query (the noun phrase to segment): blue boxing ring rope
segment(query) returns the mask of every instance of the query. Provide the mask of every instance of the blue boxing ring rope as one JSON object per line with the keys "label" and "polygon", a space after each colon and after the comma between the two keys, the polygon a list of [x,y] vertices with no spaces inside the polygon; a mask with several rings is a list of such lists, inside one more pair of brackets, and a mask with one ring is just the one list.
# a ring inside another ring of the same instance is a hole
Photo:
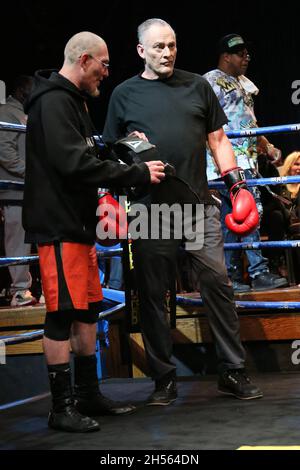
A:
{"label": "blue boxing ring rope", "polygon": [[[272,185],[298,183],[300,182],[300,176],[282,176],[284,177],[280,177],[262,178],[256,179],[246,180],[248,186],[259,186]],[[208,182],[209,187],[215,189],[224,189],[226,184],[222,181],[215,180],[213,181]]]}
{"label": "blue boxing ring rope", "polygon": [[[247,243],[248,242],[236,243],[224,243],[224,250],[254,250],[268,248],[277,249],[287,249],[300,248],[300,240],[287,240],[283,241],[266,241]],[[39,259],[38,255],[33,255],[26,257],[9,257],[11,258],[0,257],[0,267],[7,267],[11,265],[36,264]],[[119,248],[121,249],[102,251],[97,251],[98,258],[108,258],[117,256],[121,256],[123,252],[123,248]]]}
{"label": "blue boxing ring rope", "polygon": [[[255,128],[251,128],[243,130],[226,131],[226,134],[230,139],[242,137],[249,137],[262,135],[275,134],[292,133],[300,131],[300,124],[298,123],[296,124],[287,124],[275,126],[271,126]],[[0,120],[0,130],[12,131],[17,132],[26,132],[26,126],[24,125],[4,122]],[[99,142],[99,136],[94,136],[95,140]]]}
{"label": "blue boxing ring rope", "polygon": [[[17,335],[0,336],[0,341],[6,345],[11,345],[34,341],[42,338],[44,333],[44,329],[39,329],[41,330],[37,330],[24,333],[16,334]],[[99,313],[98,320],[106,319],[111,316],[121,311],[125,308],[125,302],[116,305],[104,311]]]}
{"label": "blue boxing ring rope", "polygon": [[226,134],[228,137],[230,139],[242,137],[249,137],[263,135],[278,134],[300,132],[300,123],[296,124],[289,124],[274,126],[263,127],[255,128],[251,128],[243,130],[237,130],[227,131]]}
{"label": "blue boxing ring rope", "polygon": [[[288,310],[300,310],[300,302],[276,302],[268,301],[264,302],[258,301],[236,301],[235,304],[238,309],[265,309]],[[200,307],[204,305],[202,299],[194,299],[188,298],[181,296],[176,296],[176,301],[177,305],[185,306]]]}

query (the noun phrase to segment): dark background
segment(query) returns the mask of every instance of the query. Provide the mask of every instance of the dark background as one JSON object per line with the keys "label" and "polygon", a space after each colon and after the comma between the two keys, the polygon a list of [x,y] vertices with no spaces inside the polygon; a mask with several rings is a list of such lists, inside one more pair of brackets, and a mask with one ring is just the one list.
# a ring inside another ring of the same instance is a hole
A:
{"label": "dark background", "polygon": [[[287,1],[276,4],[264,1],[232,1],[216,2],[210,0],[203,2],[183,0],[180,6],[170,1],[153,2],[107,0],[106,2],[32,1],[6,1],[6,7],[2,1],[0,40],[1,48],[1,65],[0,78],[6,82],[9,92],[9,85],[14,76],[21,73],[33,74],[35,70],[43,68],[59,68],[62,64],[64,47],[69,38],[79,31],[88,30],[98,34],[106,40],[109,48],[111,65],[109,78],[101,86],[101,98],[90,102],[91,113],[97,127],[101,133],[111,91],[118,83],[135,74],[142,68],[142,64],[136,53],[136,31],[138,24],[150,17],[160,17],[169,22],[177,33],[178,51],[176,67],[202,74],[216,66],[215,46],[220,37],[229,33],[236,32],[252,42],[252,59],[247,74],[261,90],[255,102],[256,115],[261,126],[300,122],[300,105],[292,104],[292,82],[300,79],[300,32],[297,2]],[[281,147],[285,155],[290,151],[300,147],[299,134],[271,138],[272,142]]]}

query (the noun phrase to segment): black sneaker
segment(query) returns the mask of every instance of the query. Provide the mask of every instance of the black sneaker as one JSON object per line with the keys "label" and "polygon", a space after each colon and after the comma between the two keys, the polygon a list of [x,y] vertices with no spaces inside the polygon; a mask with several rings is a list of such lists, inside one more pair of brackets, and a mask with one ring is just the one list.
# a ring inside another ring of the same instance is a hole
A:
{"label": "black sneaker", "polygon": [[90,418],[91,417],[81,415],[72,404],[72,405],[66,407],[60,411],[50,410],[48,418],[48,426],[53,429],[62,431],[82,433],[88,432],[99,431],[100,429],[98,422]]}
{"label": "black sneaker", "polygon": [[149,406],[155,405],[162,406],[166,406],[174,402],[177,398],[177,392],[176,377],[171,377],[163,377],[162,379],[155,381],[155,389],[148,399],[146,404]]}
{"label": "black sneaker", "polygon": [[288,286],[288,280],[284,277],[281,275],[274,273],[271,274],[274,283],[276,287],[283,287]]}
{"label": "black sneaker", "polygon": [[280,276],[269,272],[264,272],[254,278],[251,283],[252,287],[253,290],[262,291],[274,289],[281,287],[285,287],[288,286],[288,282],[286,278]]}
{"label": "black sneaker", "polygon": [[249,292],[251,290],[250,286],[241,282],[237,281],[232,281],[232,286],[235,293]]}
{"label": "black sneaker", "polygon": [[259,398],[263,396],[263,394],[256,385],[252,384],[244,369],[233,369],[225,371],[219,378],[218,385],[218,391],[223,394],[232,395],[239,399],[247,400],[252,399]]}

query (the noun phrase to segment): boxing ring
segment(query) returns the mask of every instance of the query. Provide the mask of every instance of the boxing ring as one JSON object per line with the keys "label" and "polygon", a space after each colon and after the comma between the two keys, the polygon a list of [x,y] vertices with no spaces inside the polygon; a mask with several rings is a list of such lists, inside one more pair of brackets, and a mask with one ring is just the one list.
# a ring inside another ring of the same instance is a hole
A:
{"label": "boxing ring", "polygon": [[[224,250],[254,250],[266,248],[275,249],[300,249],[300,240],[285,240],[283,241],[265,241],[250,243],[228,243],[224,245]],[[300,132],[300,124],[287,124],[287,125],[253,128],[242,131],[238,130],[225,132],[230,139],[241,137],[246,137],[273,134],[280,134]],[[108,289],[103,289],[104,299],[108,304],[106,309],[99,313],[99,320],[110,318],[116,313],[126,308],[125,292]],[[240,309],[293,310],[300,310],[300,302],[293,301],[277,302],[236,301],[236,309]],[[292,183],[300,183],[300,176],[296,177],[283,177],[263,178],[247,180],[248,186],[265,186]],[[0,341],[6,344],[13,344],[40,339],[43,335],[43,330],[39,330],[28,333],[0,337]],[[34,264],[38,263],[38,256],[27,256],[29,257],[0,258],[0,267],[7,267],[11,265]],[[202,307],[202,299],[191,299],[181,296],[176,296],[176,304],[182,306],[187,306]],[[12,123],[0,122],[0,131],[3,130],[17,132],[26,132],[26,126]],[[0,181],[0,189],[15,189],[22,190],[24,185],[22,182],[4,181]],[[122,256],[123,249],[110,249],[104,252],[98,251],[97,254],[99,258],[103,258],[117,256]],[[225,188],[224,182],[219,181],[209,183],[210,189],[220,189]],[[94,136],[95,140],[100,146],[103,145],[100,141],[99,136]]]}
{"label": "boxing ring", "polygon": [[[10,394],[4,395],[12,402],[0,407],[1,414],[0,449],[27,450],[51,449],[86,450],[129,449],[133,446],[140,449],[148,448],[150,435],[153,449],[187,449],[187,454],[191,448],[210,449],[213,441],[216,448],[232,450],[246,444],[257,445],[294,445],[299,442],[299,373],[284,374],[278,378],[275,374],[264,371],[258,377],[259,386],[264,390],[265,399],[254,404],[240,404],[233,400],[218,400],[214,395],[216,387],[215,380],[210,371],[206,373],[210,348],[205,357],[205,378],[196,373],[189,378],[186,373],[183,381],[179,381],[180,399],[168,410],[161,407],[145,407],[143,401],[153,387],[150,379],[120,378],[101,382],[101,389],[104,393],[134,403],[139,410],[124,423],[124,418],[101,417],[102,431],[100,440],[97,434],[85,436],[74,434],[68,436],[53,432],[47,428],[45,417],[49,409],[49,395],[44,393],[48,385],[40,390],[37,383],[37,370],[44,372],[35,362],[29,362],[34,375],[32,394],[19,396],[12,399]],[[240,322],[242,332],[243,321],[250,321],[242,314],[247,310],[261,318],[270,310],[275,312],[270,321],[277,326],[275,316],[281,312],[288,317],[300,311],[300,306],[291,289],[291,301],[269,302],[236,300],[237,312],[241,313]],[[33,343],[43,337],[42,323],[36,323],[33,331],[19,332],[2,329],[2,337],[0,331],[0,346],[8,347],[24,343]],[[102,310],[99,314],[99,319],[113,319],[116,314],[128,308],[125,292],[112,290],[103,288],[105,302]],[[225,250],[252,250],[266,248],[292,250],[300,248],[300,240],[285,240],[283,241],[264,241],[253,243],[231,243],[224,246]],[[254,129],[228,134],[232,139],[242,135],[274,134],[300,131],[300,123],[296,125]],[[186,316],[180,314],[180,319],[185,320],[191,310],[203,307],[201,298],[189,298],[177,294],[176,301],[178,308],[187,307]],[[0,257],[0,269],[13,265],[31,264],[35,266],[38,262],[38,256],[34,255],[26,257]],[[248,181],[248,186],[273,185],[300,182],[300,177],[285,177],[283,178],[266,178]],[[123,250],[112,248],[107,251],[97,251],[98,258],[123,256]],[[0,189],[23,189],[23,183],[15,183],[11,181],[0,181]],[[25,126],[0,123],[0,129],[25,132]],[[24,356],[23,363],[14,366],[20,375],[22,383],[27,373],[21,366],[28,362],[28,357]],[[197,360],[203,361],[201,342],[205,342],[205,335],[204,340],[199,341],[200,346],[193,350]],[[10,383],[10,370],[8,365],[3,371],[3,381]],[[261,358],[262,345],[256,342],[253,346]],[[218,189],[224,187],[223,182],[216,182],[213,188]],[[194,330],[196,321],[190,320]],[[38,360],[42,363],[44,358],[39,355]],[[200,329],[202,326],[202,318],[199,319]],[[227,437],[230,428],[230,443]],[[199,428],[199,423],[203,423],[203,429]],[[268,361],[270,351],[266,351]],[[200,402],[201,406],[194,406]],[[28,307],[33,310],[37,307]],[[295,325],[291,322],[291,328]]]}

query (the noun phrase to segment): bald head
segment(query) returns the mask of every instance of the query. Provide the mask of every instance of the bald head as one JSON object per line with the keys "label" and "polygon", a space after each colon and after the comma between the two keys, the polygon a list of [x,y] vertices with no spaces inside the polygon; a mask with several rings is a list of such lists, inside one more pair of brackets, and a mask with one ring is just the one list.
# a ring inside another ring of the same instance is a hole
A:
{"label": "bald head", "polygon": [[145,33],[152,27],[154,26],[158,26],[168,28],[173,32],[174,36],[176,36],[174,31],[172,27],[165,21],[159,18],[152,18],[145,21],[141,24],[138,27],[137,34],[139,43],[143,44],[144,40]]}
{"label": "bald head", "polygon": [[107,46],[104,40],[99,36],[93,33],[84,31],[76,34],[66,43],[64,54],[65,58],[64,63],[59,73],[73,83],[76,87],[94,97],[99,96],[99,88],[101,81],[109,75],[109,55]]}
{"label": "bald head", "polygon": [[90,32],[84,31],[76,34],[69,40],[65,47],[64,54],[65,59],[65,63],[69,65],[75,64],[78,59],[83,53],[96,54],[100,47],[106,46],[105,41],[99,36],[95,34]]}

